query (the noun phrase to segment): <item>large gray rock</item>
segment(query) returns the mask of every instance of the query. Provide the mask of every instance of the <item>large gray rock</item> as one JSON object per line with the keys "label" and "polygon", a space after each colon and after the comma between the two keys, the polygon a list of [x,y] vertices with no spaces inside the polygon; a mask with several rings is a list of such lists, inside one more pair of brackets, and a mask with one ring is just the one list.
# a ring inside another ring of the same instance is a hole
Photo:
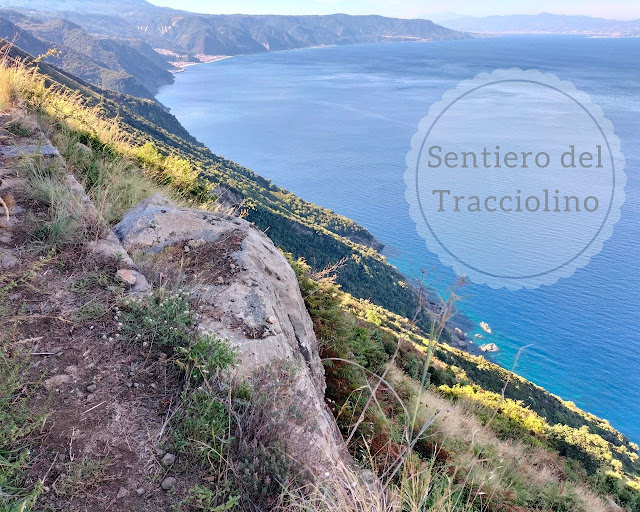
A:
{"label": "large gray rock", "polygon": [[55,147],[48,143],[41,145],[26,145],[4,146],[0,146],[0,155],[13,158],[18,157],[36,155],[40,155],[44,157],[52,157],[59,156],[59,152]]}
{"label": "large gray rock", "polygon": [[[239,376],[249,376],[273,363],[283,361],[296,364],[297,374],[289,390],[295,405],[313,420],[305,426],[291,424],[289,435],[297,438],[295,450],[304,449],[304,459],[325,467],[333,465],[344,455],[343,442],[332,416],[324,403],[325,379],[311,320],[306,310],[295,274],[283,255],[266,235],[244,220],[226,217],[217,213],[178,207],[160,195],[154,195],[129,211],[114,229],[116,234],[129,254],[147,262],[149,271],[165,275],[184,273],[189,292],[201,305],[199,329],[229,340],[239,350],[241,362],[237,371]],[[288,404],[277,404],[281,409]]]}

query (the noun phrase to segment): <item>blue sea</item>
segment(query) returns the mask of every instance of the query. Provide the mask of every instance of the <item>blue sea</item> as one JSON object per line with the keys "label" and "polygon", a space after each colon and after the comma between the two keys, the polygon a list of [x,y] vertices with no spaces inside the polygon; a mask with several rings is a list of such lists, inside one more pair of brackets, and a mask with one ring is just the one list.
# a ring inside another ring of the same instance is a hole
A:
{"label": "blue sea", "polygon": [[464,288],[459,308],[468,319],[468,334],[482,333],[478,323],[485,320],[495,333],[482,340],[495,342],[501,349],[492,358],[509,369],[520,346],[530,345],[517,361],[516,371],[539,385],[610,422],[636,442],[640,440],[640,71],[640,38],[601,39],[572,36],[509,36],[452,42],[374,44],[304,49],[230,58],[218,62],[190,67],[176,76],[176,83],[162,88],[157,99],[166,104],[188,130],[214,152],[242,164],[305,199],[356,220],[388,247],[387,256],[403,272],[425,267],[442,290],[455,281],[455,272],[442,266],[416,232],[404,194],[405,157],[417,125],[431,105],[458,82],[495,69],[515,67],[552,72],[589,94],[613,123],[627,161],[626,199],[620,220],[600,254],[570,278],[534,290],[506,291],[473,284]]}

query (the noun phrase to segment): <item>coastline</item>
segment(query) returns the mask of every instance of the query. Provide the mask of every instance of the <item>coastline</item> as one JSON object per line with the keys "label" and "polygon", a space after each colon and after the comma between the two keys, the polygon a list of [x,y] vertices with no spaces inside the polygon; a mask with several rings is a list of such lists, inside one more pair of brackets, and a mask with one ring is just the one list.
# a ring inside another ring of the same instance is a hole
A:
{"label": "coastline", "polygon": [[[197,54],[195,56],[199,61],[179,60],[172,60],[167,62],[173,67],[169,70],[173,75],[184,72],[185,68],[204,64],[208,64],[236,57],[269,53],[278,53],[292,51],[316,49],[337,47],[343,45],[333,44],[320,44],[318,45],[303,46],[296,48],[290,48],[278,50],[268,50],[264,52],[243,53],[231,55],[219,55]],[[385,36],[382,41],[378,41],[355,43],[350,43],[343,46],[352,46],[370,44],[426,43],[434,43],[438,42],[471,39],[498,36],[501,34],[480,34],[465,33],[468,37],[464,38],[438,39],[417,38],[406,36]],[[154,48],[152,49],[164,57],[184,58],[188,58],[188,54],[179,54],[173,51],[160,48]]]}
{"label": "coastline", "polygon": [[[478,333],[483,332],[482,338],[487,334],[482,328],[483,322],[477,322],[459,310],[448,323],[447,327],[451,340],[448,344],[452,347],[463,351],[474,356],[481,356],[491,363],[500,364],[492,357],[497,351],[488,352],[481,349],[481,345],[492,342],[491,340],[478,339]],[[396,248],[375,238],[366,226],[358,225],[365,229],[370,236],[371,240],[363,240],[356,235],[352,237],[343,236],[350,241],[372,249],[387,260],[399,255],[400,251]],[[256,55],[256,53],[250,54],[241,54],[229,56],[225,55],[210,55],[200,54],[196,55],[200,62],[175,61],[170,63],[177,68],[171,71],[174,75],[184,72],[187,67],[213,63],[239,56]],[[335,47],[339,45],[314,45],[299,48],[271,51],[265,53],[270,53]],[[390,44],[403,42],[408,43],[430,43],[435,42],[439,40],[422,40],[388,40],[379,42],[379,44]],[[417,288],[417,281],[393,263],[389,261],[391,265],[403,275],[411,285]],[[438,293],[434,290],[430,298],[430,302],[435,305],[438,298]],[[165,49],[162,54],[167,55],[180,56]],[[173,82],[165,85],[173,85]]]}
{"label": "coastline", "polygon": [[[194,56],[197,61],[191,60],[181,60],[190,58],[188,54],[181,54],[174,51],[161,48],[153,48],[154,51],[167,59],[168,63],[173,67],[169,70],[173,75],[183,72],[186,67],[220,61],[226,59],[233,57],[228,55],[194,54]],[[173,58],[173,61],[168,59]]]}
{"label": "coastline", "polygon": [[[474,342],[465,352],[473,354],[479,345],[492,341],[489,336],[477,341],[474,336],[476,332],[485,335],[478,327],[480,321],[487,321],[494,330],[493,340],[497,342],[501,351],[495,354],[482,354],[484,358],[501,366],[506,369],[510,369],[516,352],[519,346],[525,345],[536,341],[535,330],[531,336],[524,334],[511,324],[502,325],[503,320],[500,316],[500,309],[496,314],[494,310],[487,311],[487,317],[470,307],[468,316],[474,319],[467,323],[466,319],[456,318],[453,326],[457,324],[459,319],[466,324],[460,329],[468,334],[467,339]],[[559,396],[569,397],[579,403],[588,410],[597,410],[594,405],[595,402],[588,397],[566,390],[563,383],[559,384],[551,382],[552,379],[545,375],[539,375],[536,367],[532,369],[531,365],[527,366],[527,358],[521,358],[516,371],[526,375],[528,379],[543,384],[546,389],[551,389]],[[382,254],[391,259],[395,259],[393,248],[389,247],[390,253]],[[540,357],[541,350],[537,348],[533,351],[538,353],[530,358],[537,361]],[[466,298],[460,309],[467,310]],[[599,413],[606,417],[610,417],[600,409]],[[509,38],[503,38],[506,44]],[[407,44],[408,48],[415,45]],[[279,59],[286,59],[282,55]],[[407,272],[402,273],[407,277]],[[380,238],[386,241],[384,236]],[[323,204],[320,200],[318,204]],[[573,40],[574,38],[566,38]],[[582,39],[583,37],[575,38]]]}
{"label": "coastline", "polygon": [[184,72],[185,68],[201,64],[205,64],[219,61],[231,58],[233,56],[221,55],[213,55],[211,56],[205,55],[201,56],[198,56],[200,62],[186,61],[170,61],[169,63],[172,65],[174,69],[170,70],[173,74]]}

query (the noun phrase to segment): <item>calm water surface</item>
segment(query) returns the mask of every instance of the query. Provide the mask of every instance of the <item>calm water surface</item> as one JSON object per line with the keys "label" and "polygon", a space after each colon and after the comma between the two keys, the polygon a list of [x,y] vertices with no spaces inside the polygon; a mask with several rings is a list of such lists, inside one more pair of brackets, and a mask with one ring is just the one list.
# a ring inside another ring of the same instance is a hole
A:
{"label": "calm water surface", "polygon": [[508,67],[533,68],[554,73],[587,92],[612,121],[626,157],[628,180],[622,218],[603,250],[587,267],[551,287],[514,292],[473,285],[466,288],[460,309],[474,322],[468,333],[482,332],[476,324],[486,320],[495,333],[486,339],[497,343],[501,350],[494,358],[510,368],[519,347],[532,344],[519,359],[517,371],[545,388],[604,418],[636,441],[640,441],[640,163],[640,39],[596,39],[556,36],[514,36],[455,42],[378,44],[308,49],[239,57],[189,68],[177,76],[176,83],[162,89],[158,97],[194,135],[216,153],[239,162],[307,200],[332,209],[367,227],[376,238],[393,248],[388,259],[406,273],[411,267],[431,269],[443,288],[455,280],[454,272],[442,267],[417,234],[404,198],[405,157],[418,122],[432,103],[461,80],[473,78],[477,73]]}

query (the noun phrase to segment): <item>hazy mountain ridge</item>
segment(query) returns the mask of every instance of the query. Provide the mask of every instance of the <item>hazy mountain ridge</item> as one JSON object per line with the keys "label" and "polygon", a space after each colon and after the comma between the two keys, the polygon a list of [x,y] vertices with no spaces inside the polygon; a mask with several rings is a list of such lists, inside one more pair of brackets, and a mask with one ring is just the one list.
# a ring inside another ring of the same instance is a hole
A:
{"label": "hazy mountain ridge", "polygon": [[191,53],[218,54],[228,55],[300,48],[310,46],[347,44],[401,40],[433,40],[466,38],[466,35],[443,28],[427,20],[405,20],[386,18],[378,16],[351,16],[339,14],[327,16],[260,16],[238,15],[177,15],[173,13],[142,13],[141,23],[145,29],[145,36],[170,50],[180,50]]}
{"label": "hazy mountain ridge", "polygon": [[480,33],[542,33],[581,34],[618,36],[640,36],[640,20],[628,21],[614,20],[584,16],[576,16],[542,13],[537,15],[512,15],[477,17],[465,16],[441,22],[443,25],[456,30]]}
{"label": "hazy mountain ridge", "polygon": [[151,47],[139,41],[134,42],[137,48],[127,42],[110,39],[100,39],[92,36],[86,32],[79,26],[66,20],[60,19],[40,25],[29,26],[32,33],[41,38],[63,48],[71,48],[112,70],[126,73],[132,76],[150,91],[155,92],[159,86],[171,81],[173,76],[168,70],[169,66]]}
{"label": "hazy mountain ridge", "polygon": [[192,59],[197,54],[220,55],[232,55],[300,48],[310,46],[410,40],[433,40],[466,38],[470,36],[435,24],[428,20],[420,19],[410,20],[390,18],[379,16],[351,16],[343,14],[315,16],[227,15],[200,14],[155,6],[143,0],[132,0],[116,5],[99,0],[65,2],[58,0],[51,2],[40,0],[0,0],[0,6],[37,12],[48,19],[63,18],[80,25],[83,29],[92,33],[117,37],[136,38],[153,46],[183,54],[192,54]]}

